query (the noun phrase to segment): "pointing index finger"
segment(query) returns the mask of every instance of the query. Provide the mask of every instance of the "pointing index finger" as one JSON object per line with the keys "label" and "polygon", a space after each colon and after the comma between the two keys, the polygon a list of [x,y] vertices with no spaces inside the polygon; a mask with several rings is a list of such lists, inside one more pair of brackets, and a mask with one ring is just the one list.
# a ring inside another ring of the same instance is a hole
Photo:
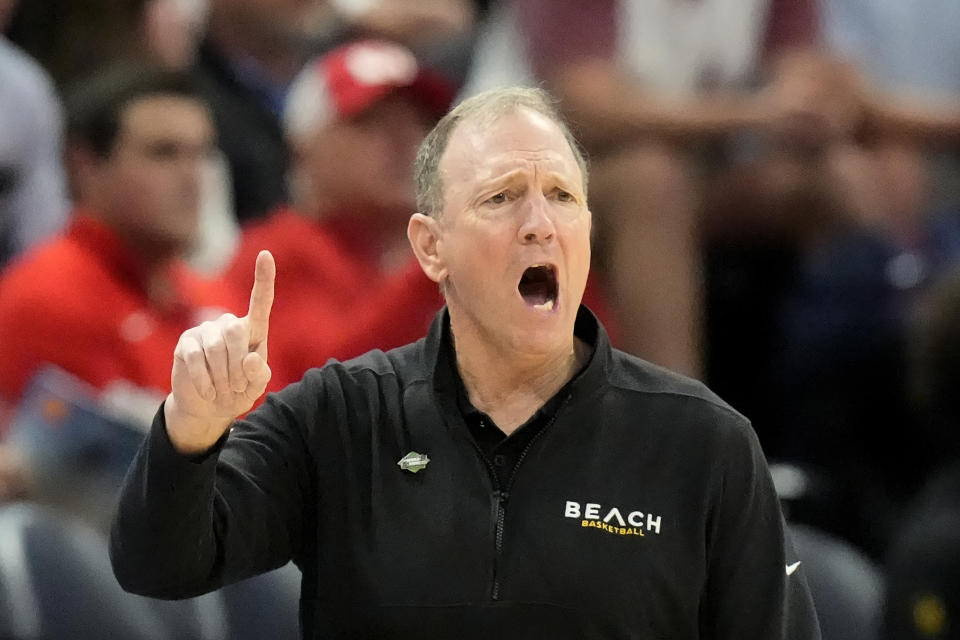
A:
{"label": "pointing index finger", "polygon": [[276,271],[275,261],[271,253],[266,250],[262,250],[257,257],[255,271],[255,279],[251,293],[248,313],[247,317],[250,329],[250,347],[255,348],[267,339],[270,314],[274,298],[274,286]]}

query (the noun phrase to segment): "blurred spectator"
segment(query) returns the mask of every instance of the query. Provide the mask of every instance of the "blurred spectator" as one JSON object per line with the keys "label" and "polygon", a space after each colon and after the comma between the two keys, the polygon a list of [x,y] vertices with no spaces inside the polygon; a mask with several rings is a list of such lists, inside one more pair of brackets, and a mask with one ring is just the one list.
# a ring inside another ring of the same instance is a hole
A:
{"label": "blurred spectator", "polygon": [[[921,132],[951,126],[948,118],[869,87],[855,67],[828,54],[810,50],[786,52],[775,61],[765,94],[781,114],[777,123],[723,180],[714,182],[706,221],[711,253],[710,373],[720,394],[740,404],[753,421],[769,456],[816,465],[844,495],[855,496],[846,512],[858,525],[838,531],[875,556],[882,552],[893,522],[890,517],[916,489],[926,469],[903,440],[904,427],[912,422],[903,392],[904,331],[916,295],[927,279],[928,267],[939,269],[959,256],[947,238],[935,238],[920,223],[925,205],[918,166],[900,152],[903,140],[912,144]],[[830,523],[836,527],[850,519],[837,517]]]}
{"label": "blurred spectator", "polygon": [[236,217],[241,221],[259,217],[288,200],[286,177],[289,159],[280,121],[283,105],[290,82],[309,56],[325,19],[324,3],[317,0],[210,0],[207,27],[194,69],[202,90],[213,111],[219,135],[219,144],[227,159]]}
{"label": "blurred spectator", "polygon": [[650,0],[606,0],[599,2],[516,0],[502,3],[479,42],[473,78],[465,93],[501,84],[546,81],[561,98],[593,157],[591,201],[598,218],[599,247],[595,254],[607,276],[627,350],[684,373],[702,375],[702,289],[698,229],[704,154],[689,157],[683,145],[703,145],[747,126],[765,126],[775,115],[768,104],[741,93],[762,56],[768,31],[800,43],[810,39],[815,23],[809,2],[711,0],[693,3]]}
{"label": "blurred spectator", "polygon": [[13,9],[13,0],[0,0],[0,129],[3,133],[0,137],[0,264],[62,228],[66,221],[68,204],[62,158],[62,134],[60,102],[49,77],[36,62],[2,35],[9,14]]}
{"label": "blurred spectator", "polygon": [[307,65],[292,85],[284,120],[286,135],[295,154],[291,175],[294,206],[277,209],[269,218],[246,228],[238,254],[225,278],[238,295],[237,306],[242,308],[252,284],[254,258],[261,249],[272,250],[278,266],[278,296],[273,310],[271,344],[272,389],[300,379],[306,368],[319,365],[331,357],[348,358],[373,348],[390,348],[420,338],[442,302],[435,284],[425,277],[413,257],[406,236],[406,223],[415,207],[412,170],[417,148],[434,121],[446,111],[453,90],[442,78],[419,66],[414,56],[402,46],[381,41],[365,40],[343,45]]}
{"label": "blurred spectator", "polygon": [[923,300],[910,333],[910,375],[909,380],[910,396],[918,412],[920,429],[913,435],[924,444],[921,455],[926,468],[931,471],[960,461],[960,441],[957,426],[960,421],[960,397],[956,392],[960,374],[960,270],[956,266],[952,272],[940,279]]}
{"label": "blurred spectator", "polygon": [[182,331],[197,322],[199,301],[208,292],[177,259],[189,246],[196,227],[200,186],[199,168],[213,146],[214,130],[207,108],[185,75],[134,66],[113,66],[82,85],[68,105],[68,165],[77,207],[66,233],[11,264],[0,280],[0,329],[6,337],[1,350],[7,364],[0,373],[0,396],[14,403],[42,363],[53,363],[102,390],[114,405],[126,398],[138,403],[144,393],[160,399],[169,387],[169,374],[158,364],[167,361]]}
{"label": "blurred spectator", "polygon": [[[115,60],[138,60],[172,69],[183,69],[192,66],[205,27],[208,0],[125,0],[101,4],[100,0],[38,0],[21,4],[12,21],[11,36],[51,71],[62,91],[68,91],[74,83]],[[205,164],[200,221],[197,237],[188,259],[194,267],[211,274],[221,268],[234,247],[238,232],[232,201],[229,171],[222,156],[212,154]],[[49,132],[58,132],[58,127],[50,126]]]}
{"label": "blurred spectator", "polygon": [[929,469],[934,469],[925,488],[897,521],[897,531],[886,558],[889,583],[886,616],[888,640],[960,640],[960,439],[956,430],[960,419],[960,402],[956,392],[960,379],[960,271],[955,271],[938,283],[924,303],[912,336],[911,388],[921,410],[921,428],[907,437],[924,443],[919,453]]}
{"label": "blurred spectator", "polygon": [[192,62],[204,25],[207,0],[35,0],[20,3],[11,20],[10,37],[43,65],[61,89],[68,87],[75,81],[118,59],[138,59],[170,68],[183,68]]}
{"label": "blurred spectator", "polygon": [[960,70],[954,63],[960,59],[960,44],[956,37],[960,19],[960,5],[950,0],[924,0],[910,4],[877,0],[820,0],[824,41],[830,50],[855,63],[874,81],[887,91],[921,93],[942,98],[960,95]]}
{"label": "blurred spectator", "polygon": [[289,200],[286,178],[290,160],[280,121],[284,102],[292,80],[308,58],[328,43],[351,32],[386,34],[420,42],[443,40],[443,36],[468,30],[473,17],[465,0],[439,0],[428,2],[412,2],[408,0],[387,0],[360,3],[342,2],[329,4],[320,0],[209,0],[210,6],[206,37],[195,69],[216,117],[222,148],[229,163],[236,216],[241,221],[258,218]]}
{"label": "blurred spectator", "polygon": [[887,558],[888,588],[885,623],[887,640],[960,640],[960,462],[938,474],[923,493],[898,521],[899,527]]}
{"label": "blurred spectator", "polygon": [[[960,95],[960,46],[956,37],[960,24],[960,5],[949,0],[926,0],[910,5],[894,2],[851,0],[821,0],[823,39],[829,50],[858,65],[867,77],[885,93],[908,97],[914,101],[944,107],[956,113]],[[960,206],[960,180],[956,177],[960,164],[956,158],[956,140],[954,136],[951,154],[936,153],[931,166],[928,149],[918,148],[917,138],[889,137],[879,141],[878,160],[885,163],[883,169],[898,188],[885,195],[893,196],[886,205],[899,241],[909,250],[930,211]],[[897,128],[917,134],[917,111],[900,109]],[[945,132],[942,128],[928,128],[925,138]]]}

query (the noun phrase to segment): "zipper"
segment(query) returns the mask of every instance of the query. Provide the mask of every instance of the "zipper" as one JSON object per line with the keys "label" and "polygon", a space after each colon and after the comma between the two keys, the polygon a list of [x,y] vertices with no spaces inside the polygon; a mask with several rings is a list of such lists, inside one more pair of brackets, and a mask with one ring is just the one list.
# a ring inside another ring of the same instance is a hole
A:
{"label": "zipper", "polygon": [[492,584],[490,593],[492,601],[499,601],[501,597],[501,586],[500,563],[502,554],[505,523],[505,513],[507,502],[519,468],[525,458],[534,445],[553,424],[572,396],[568,395],[548,422],[542,429],[533,436],[521,453],[512,469],[506,490],[500,490],[495,469],[479,447],[474,443],[476,449],[484,461],[495,487],[492,497],[495,509],[495,552],[493,560]]}
{"label": "zipper", "polygon": [[496,510],[495,533],[495,554],[493,560],[493,575],[491,591],[491,599],[497,602],[500,598],[500,581],[499,568],[502,552],[505,512],[506,503],[509,497],[508,492],[498,490],[493,493]]}

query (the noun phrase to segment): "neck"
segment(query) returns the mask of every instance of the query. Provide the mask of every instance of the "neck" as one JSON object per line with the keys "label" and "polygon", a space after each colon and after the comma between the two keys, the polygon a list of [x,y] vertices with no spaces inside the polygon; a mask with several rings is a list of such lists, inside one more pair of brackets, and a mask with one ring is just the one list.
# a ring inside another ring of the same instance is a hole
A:
{"label": "neck", "polygon": [[501,430],[509,434],[525,422],[566,384],[585,364],[590,354],[590,347],[572,335],[569,343],[548,354],[519,354],[492,347],[475,332],[457,324],[451,311],[451,328],[455,341],[456,362],[470,400],[475,407],[490,416]]}
{"label": "neck", "polygon": [[308,205],[306,200],[301,200],[304,206],[295,205],[297,210],[304,212],[306,218],[319,223],[326,220],[342,231],[346,228],[348,232],[343,239],[345,245],[360,250],[374,260],[382,271],[389,273],[405,268],[409,264],[411,257],[410,246],[406,236],[406,228],[409,209],[397,210],[390,210],[371,207],[343,207],[330,202],[320,201]]}

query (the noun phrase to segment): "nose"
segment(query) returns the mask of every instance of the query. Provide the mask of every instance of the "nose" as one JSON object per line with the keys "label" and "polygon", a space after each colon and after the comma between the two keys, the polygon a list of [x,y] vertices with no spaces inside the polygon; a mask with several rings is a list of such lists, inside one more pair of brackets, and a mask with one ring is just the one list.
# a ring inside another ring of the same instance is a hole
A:
{"label": "nose", "polygon": [[544,243],[552,241],[555,235],[555,227],[549,208],[549,203],[542,193],[536,193],[531,195],[526,205],[522,222],[518,230],[518,236],[522,244]]}

